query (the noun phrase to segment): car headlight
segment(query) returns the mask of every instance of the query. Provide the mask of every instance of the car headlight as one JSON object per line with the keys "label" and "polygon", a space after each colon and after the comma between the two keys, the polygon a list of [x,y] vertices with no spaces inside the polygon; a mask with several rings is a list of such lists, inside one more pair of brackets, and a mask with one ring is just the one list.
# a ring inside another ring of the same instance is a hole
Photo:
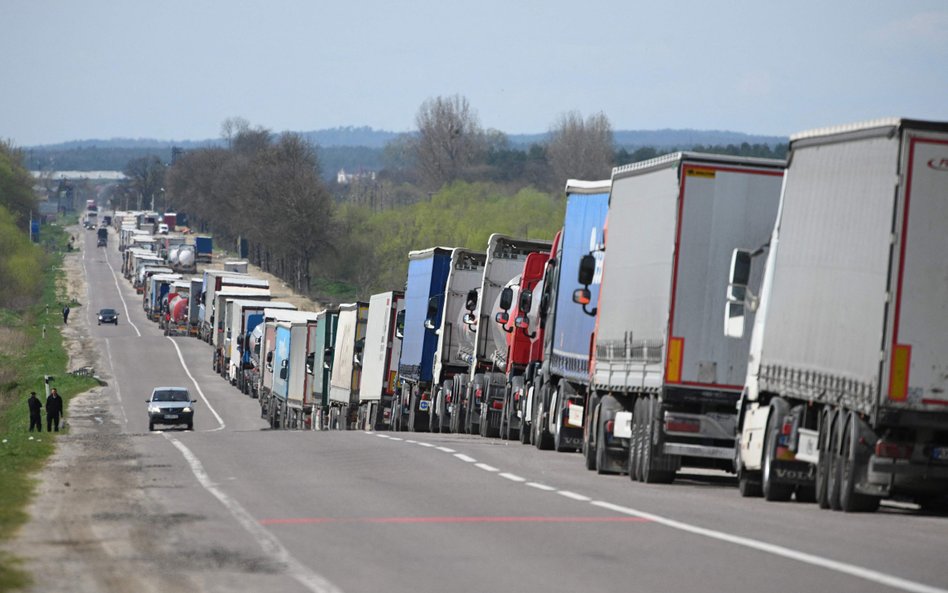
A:
{"label": "car headlight", "polygon": [[183,414],[184,413],[190,413],[192,412],[192,408],[190,407],[186,407],[182,409]]}
{"label": "car headlight", "polygon": [[159,407],[150,405],[148,408],[148,412],[151,413],[158,413],[162,410]]}

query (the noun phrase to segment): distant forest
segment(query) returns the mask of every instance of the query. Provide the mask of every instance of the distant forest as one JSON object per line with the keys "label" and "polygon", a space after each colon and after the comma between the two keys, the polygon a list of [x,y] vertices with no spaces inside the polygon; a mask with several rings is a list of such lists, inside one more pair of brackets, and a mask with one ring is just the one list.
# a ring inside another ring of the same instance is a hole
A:
{"label": "distant forest", "polygon": [[[167,141],[147,139],[111,139],[107,140],[81,140],[52,145],[28,147],[23,149],[27,166],[32,170],[74,170],[79,171],[124,170],[128,163],[138,159],[154,157],[165,163],[172,162],[172,150],[176,147],[183,151],[224,146],[224,140],[184,141]],[[778,158],[785,156],[787,139],[783,137],[753,135],[723,131],[681,130],[620,131],[613,132],[616,166],[639,161],[676,150],[696,150],[709,152]],[[302,133],[301,137],[316,147],[322,178],[333,181],[338,171],[344,170],[348,173],[379,171],[391,167],[392,151],[385,148],[406,135],[364,127],[343,127]],[[527,161],[531,147],[546,142],[550,134],[532,134],[508,135],[504,150]]]}

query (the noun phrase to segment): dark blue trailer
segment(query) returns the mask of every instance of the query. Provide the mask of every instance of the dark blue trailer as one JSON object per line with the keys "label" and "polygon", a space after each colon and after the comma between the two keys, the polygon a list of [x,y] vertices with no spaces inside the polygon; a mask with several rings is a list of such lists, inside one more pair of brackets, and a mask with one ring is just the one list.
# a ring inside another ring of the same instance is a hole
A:
{"label": "dark blue trailer", "polygon": [[431,249],[410,252],[405,295],[405,308],[403,312],[403,321],[398,323],[402,341],[398,368],[399,378],[399,391],[394,398],[397,404],[393,404],[393,420],[395,430],[427,430],[428,426],[435,351],[438,344],[437,326],[441,319],[446,283],[451,267],[452,248],[436,247]]}
{"label": "dark blue trailer", "polygon": [[583,433],[583,406],[589,382],[588,365],[591,335],[595,329],[595,318],[572,301],[573,289],[578,288],[577,279],[580,258],[592,252],[597,258],[597,275],[589,287],[592,306],[597,302],[601,269],[601,252],[611,181],[585,181],[569,180],[566,186],[567,203],[564,224],[557,250],[548,261],[541,302],[547,305],[539,311],[540,323],[544,330],[544,357],[540,370],[532,375],[527,391],[531,396],[530,413],[534,444],[541,449],[554,448],[559,451],[575,450],[581,448]]}

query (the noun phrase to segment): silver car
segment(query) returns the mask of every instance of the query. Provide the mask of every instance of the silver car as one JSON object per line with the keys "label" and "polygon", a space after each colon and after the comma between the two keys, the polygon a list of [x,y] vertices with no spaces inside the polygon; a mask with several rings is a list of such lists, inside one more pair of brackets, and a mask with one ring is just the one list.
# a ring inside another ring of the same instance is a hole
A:
{"label": "silver car", "polygon": [[193,417],[196,400],[192,400],[188,390],[182,387],[155,387],[148,401],[149,430],[154,430],[156,424],[171,425],[186,425],[188,430],[193,430]]}

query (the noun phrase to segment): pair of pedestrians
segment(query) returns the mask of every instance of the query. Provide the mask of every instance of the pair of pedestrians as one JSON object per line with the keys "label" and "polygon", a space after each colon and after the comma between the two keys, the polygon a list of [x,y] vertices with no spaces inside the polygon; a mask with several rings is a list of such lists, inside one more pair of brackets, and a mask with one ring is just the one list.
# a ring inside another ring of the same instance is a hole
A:
{"label": "pair of pedestrians", "polygon": [[[63,401],[56,388],[52,388],[48,397],[47,395],[45,406],[47,418],[47,432],[59,432],[60,419],[63,414]],[[37,396],[35,392],[31,392],[28,402],[30,414],[30,421],[29,432],[33,432],[35,427],[37,432],[42,432],[42,419],[41,415],[43,407],[42,403]]]}

